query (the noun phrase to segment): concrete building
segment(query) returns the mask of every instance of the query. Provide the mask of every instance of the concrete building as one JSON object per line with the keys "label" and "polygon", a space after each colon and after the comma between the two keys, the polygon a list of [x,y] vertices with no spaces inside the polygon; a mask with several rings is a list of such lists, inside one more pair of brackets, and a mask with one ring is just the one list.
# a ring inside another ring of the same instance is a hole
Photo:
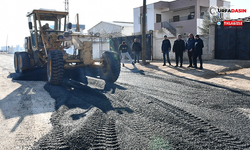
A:
{"label": "concrete building", "polygon": [[119,21],[109,22],[102,21],[96,25],[88,30],[88,33],[91,34],[99,33],[104,36],[107,35],[112,35],[113,37],[128,36],[132,35],[134,31],[133,23],[131,22],[117,22]]}
{"label": "concrete building", "polygon": [[[200,34],[199,25],[201,28],[203,21],[203,16],[208,10],[210,6],[216,6],[220,7],[224,6],[230,9],[230,2],[223,0],[176,0],[171,2],[167,1],[161,1],[151,4],[147,5],[147,16],[146,20],[147,26],[146,24],[147,31],[154,30],[152,31],[160,30],[169,36],[172,37],[176,36],[176,33],[186,34],[191,33],[196,34]],[[142,11],[143,11],[142,7],[137,7],[139,8],[134,8],[134,34],[141,32],[142,26]],[[224,16],[227,20],[230,16]]]}
{"label": "concrete building", "polygon": [[93,43],[93,58],[96,59],[100,58],[104,50],[105,51],[110,50],[110,43],[109,38],[113,37],[130,36],[132,35],[134,30],[133,26],[133,22],[117,22],[119,21],[109,22],[102,21],[96,25],[88,30],[88,34],[93,34],[100,33],[100,38],[94,40]]}

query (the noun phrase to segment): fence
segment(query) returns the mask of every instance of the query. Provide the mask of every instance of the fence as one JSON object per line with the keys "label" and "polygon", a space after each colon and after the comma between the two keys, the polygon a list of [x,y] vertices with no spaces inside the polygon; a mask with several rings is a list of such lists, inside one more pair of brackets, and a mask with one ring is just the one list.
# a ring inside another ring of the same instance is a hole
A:
{"label": "fence", "polygon": [[[119,45],[123,42],[121,41],[125,41],[128,46],[128,51],[131,57],[132,57],[133,59],[134,55],[132,52],[132,43],[133,43],[135,38],[137,38],[140,44],[142,40],[142,35],[136,35],[134,36],[130,36],[120,37],[112,38],[110,41],[110,50],[112,51],[116,51],[119,55],[120,53],[119,49],[118,51]],[[151,60],[152,48],[152,36],[151,34],[147,34],[146,37],[146,60]],[[140,55],[140,59],[142,58]]]}
{"label": "fence", "polygon": [[[161,49],[163,38],[158,38],[154,37],[153,42],[153,59],[156,60],[163,60],[163,55]],[[207,35],[201,35],[200,37],[203,41],[204,45],[203,52],[203,59],[205,60],[209,60],[213,59],[213,54],[214,52],[209,49],[209,36]],[[169,38],[171,45],[170,60],[175,60],[175,55],[172,51],[173,46],[174,42],[177,39],[175,38]],[[184,60],[188,60],[187,52],[186,54],[185,52],[183,56]],[[186,42],[188,38],[189,37],[183,37],[182,39]]]}

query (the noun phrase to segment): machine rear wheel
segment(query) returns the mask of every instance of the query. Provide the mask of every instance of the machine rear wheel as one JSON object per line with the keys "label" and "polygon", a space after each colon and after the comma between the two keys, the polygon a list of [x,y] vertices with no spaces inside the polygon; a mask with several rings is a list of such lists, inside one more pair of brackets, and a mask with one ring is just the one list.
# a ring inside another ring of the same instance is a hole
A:
{"label": "machine rear wheel", "polygon": [[30,60],[29,56],[27,52],[20,52],[18,56],[18,68],[20,73],[25,73],[25,72],[29,67],[30,69]]}
{"label": "machine rear wheel", "polygon": [[19,52],[15,52],[14,55],[14,64],[15,72],[18,73],[19,73],[19,61],[18,60],[19,56]]}
{"label": "machine rear wheel", "polygon": [[120,64],[120,60],[119,56],[116,52],[106,51],[102,54],[103,63],[103,67],[100,70],[100,77],[105,80],[110,82],[114,82],[118,79],[120,72],[120,68],[121,68]]}
{"label": "machine rear wheel", "polygon": [[59,50],[50,50],[49,53],[47,61],[47,75],[48,83],[54,85],[61,85],[63,81],[64,71],[63,55],[61,51]]}

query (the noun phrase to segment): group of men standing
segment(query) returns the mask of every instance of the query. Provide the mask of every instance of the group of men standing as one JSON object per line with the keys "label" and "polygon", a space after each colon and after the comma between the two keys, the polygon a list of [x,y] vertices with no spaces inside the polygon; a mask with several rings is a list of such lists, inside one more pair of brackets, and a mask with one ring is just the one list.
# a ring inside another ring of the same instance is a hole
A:
{"label": "group of men standing", "polygon": [[[178,35],[178,39],[174,41],[173,49],[173,53],[175,53],[176,66],[177,68],[180,61],[180,67],[182,67],[183,63],[183,53],[188,52],[189,63],[188,67],[192,67],[197,69],[197,58],[198,56],[200,62],[200,66],[199,69],[203,69],[203,65],[202,58],[203,51],[202,50],[204,46],[203,42],[199,37],[199,35],[197,35],[189,34],[189,37],[186,43],[181,39],[181,35]],[[121,62],[124,68],[124,62],[125,56],[128,57],[128,58],[133,65],[137,62],[139,63],[139,57],[142,50],[141,44],[139,43],[137,38],[135,38],[133,43],[132,46],[132,52],[134,55],[134,61],[133,61],[128,52],[128,45],[127,45],[124,40],[120,46],[119,47],[120,52],[121,50],[121,55],[122,57]],[[163,62],[164,62],[163,66],[166,66],[166,57],[167,55],[167,60],[169,64],[170,66],[171,64],[169,56],[169,52],[171,51],[171,43],[169,39],[168,40],[166,34],[162,43],[162,44]]]}
{"label": "group of men standing", "polygon": [[[177,41],[176,39],[174,42],[173,49],[173,53],[175,53],[176,65],[175,67],[178,67],[179,61],[180,59],[180,67],[182,67],[183,61],[183,53],[188,52],[189,64],[188,68],[189,67],[192,67],[197,69],[197,57],[199,58],[200,64],[200,68],[198,69],[203,69],[202,54],[203,54],[202,50],[204,46],[203,42],[199,37],[199,35],[195,35],[195,39],[193,35],[194,34],[189,34],[189,37],[186,43],[181,39],[181,35],[178,35]],[[171,64],[169,56],[169,52],[171,51],[171,44],[169,38],[168,40],[166,35],[165,34],[164,39],[162,42],[162,47],[163,59],[164,63],[163,66],[166,66],[166,57],[167,55],[167,60],[170,66]]]}
{"label": "group of men standing", "polygon": [[128,52],[128,47],[126,43],[125,42],[124,40],[121,45],[119,47],[119,51],[121,51],[121,55],[122,57],[121,62],[124,68],[125,65],[124,64],[125,55],[128,58],[133,65],[137,62],[138,64],[139,62],[139,57],[142,50],[141,44],[139,43],[137,38],[135,38],[133,43],[132,44],[132,52],[134,55],[134,62]]}

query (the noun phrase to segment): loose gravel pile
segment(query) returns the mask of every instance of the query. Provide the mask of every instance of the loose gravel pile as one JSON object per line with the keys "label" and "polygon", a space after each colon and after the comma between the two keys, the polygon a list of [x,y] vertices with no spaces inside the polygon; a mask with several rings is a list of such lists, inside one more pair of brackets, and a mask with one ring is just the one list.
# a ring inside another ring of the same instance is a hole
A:
{"label": "loose gravel pile", "polygon": [[250,105],[250,95],[245,91],[238,91],[226,88],[171,76],[158,75],[150,73],[144,73],[134,70],[123,70],[118,81],[114,84],[105,82],[99,79],[88,77],[88,81],[84,84],[73,80],[65,79],[62,86],[54,86],[46,84],[44,88],[56,101],[55,106],[56,110],[51,117],[51,122],[53,125],[53,130],[34,144],[34,149],[245,149],[250,148],[249,142],[250,138],[248,126],[250,122],[249,118],[237,109],[242,108],[249,109]]}

